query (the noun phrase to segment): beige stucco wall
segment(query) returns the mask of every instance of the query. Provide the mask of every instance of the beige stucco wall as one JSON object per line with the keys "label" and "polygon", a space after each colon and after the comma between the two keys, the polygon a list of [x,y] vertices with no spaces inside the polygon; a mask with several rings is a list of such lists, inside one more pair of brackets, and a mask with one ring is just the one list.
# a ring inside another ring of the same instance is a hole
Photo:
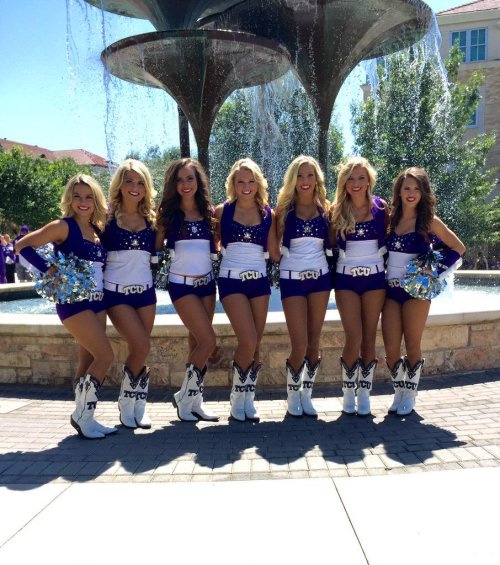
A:
{"label": "beige stucco wall", "polygon": [[[74,340],[60,323],[57,317],[52,315],[17,315],[15,326],[11,315],[0,314],[0,383],[70,384],[74,374],[77,360],[77,347]],[[423,338],[423,348],[426,359],[425,374],[437,374],[500,367],[500,311],[485,312],[444,314],[430,316]],[[187,332],[177,316],[173,315],[157,316],[152,338],[152,346],[149,362],[152,369],[152,385],[178,387],[183,377],[187,353]],[[260,385],[279,387],[285,384],[284,363],[289,351],[289,338],[282,313],[270,313],[262,346],[263,372]],[[319,382],[340,382],[339,361],[344,337],[337,311],[328,311],[321,339],[321,349],[323,361]],[[236,341],[226,317],[217,313],[215,321],[216,332],[223,356],[219,366],[210,368],[206,381],[206,386],[228,386],[230,362]],[[107,380],[108,386],[119,382],[119,364],[126,358],[126,346],[110,325],[108,331],[116,357]],[[380,361],[376,379],[387,379],[388,375],[383,364],[384,354],[380,331],[377,337],[377,352]]]}

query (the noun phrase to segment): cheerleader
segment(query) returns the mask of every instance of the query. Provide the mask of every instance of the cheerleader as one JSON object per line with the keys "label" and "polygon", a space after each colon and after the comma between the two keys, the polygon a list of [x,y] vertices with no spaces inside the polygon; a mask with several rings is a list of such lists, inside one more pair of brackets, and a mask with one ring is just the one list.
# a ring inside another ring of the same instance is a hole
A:
{"label": "cheerleader", "polygon": [[353,157],[341,166],[338,176],[337,187],[332,216],[332,225],[339,250],[339,256],[334,277],[335,299],[345,334],[345,343],[340,361],[342,374],[343,412],[347,414],[370,415],[370,394],[374,374],[378,361],[375,350],[375,341],[378,322],[385,298],[385,281],[384,256],[386,249],[384,244],[388,214],[386,202],[372,194],[376,179],[376,172],[365,158]]}
{"label": "cheerleader", "polygon": [[156,297],[151,270],[151,257],[156,257],[155,244],[155,192],[150,172],[144,164],[136,160],[128,159],[119,166],[112,177],[109,194],[109,212],[106,227],[101,239],[107,252],[107,260],[104,272],[104,297],[108,316],[123,339],[127,342],[128,354],[122,369],[122,380],[118,403],[121,423],[128,428],[151,428],[151,421],[146,411],[150,374],[150,369],[145,364],[150,348],[150,337],[156,313]]}
{"label": "cheerleader", "polygon": [[184,158],[172,162],[166,171],[162,199],[157,215],[158,232],[157,237],[157,248],[162,250],[165,242],[171,259],[169,275],[168,290],[176,311],[189,332],[189,351],[184,379],[180,390],[174,394],[173,402],[177,409],[179,419],[183,421],[195,421],[200,420],[218,421],[218,416],[203,405],[203,385],[207,369],[207,362],[216,346],[216,337],[212,326],[216,297],[216,288],[211,259],[217,257],[214,241],[214,221],[210,198],[210,190],[208,178],[202,166],[198,161],[188,158]]}
{"label": "cheerleader", "polygon": [[259,417],[254,405],[255,391],[261,367],[259,356],[259,347],[263,334],[267,315],[271,285],[266,275],[266,259],[269,255],[275,261],[280,260],[275,227],[274,214],[268,205],[267,182],[260,169],[251,159],[245,158],[235,162],[225,183],[227,199],[225,203],[217,207],[215,212],[217,220],[223,256],[221,263],[218,282],[219,296],[237,339],[237,345],[232,363],[231,416],[237,421],[258,421]]}
{"label": "cheerleader", "polygon": [[64,255],[73,254],[77,257],[92,262],[95,276],[96,288],[89,298],[78,302],[56,305],[56,311],[63,324],[78,342],[79,348],[78,364],[74,386],[76,406],[70,420],[80,437],[90,439],[104,438],[108,434],[115,433],[117,428],[100,425],[94,418],[98,395],[108,369],[113,360],[113,352],[105,333],[106,319],[105,304],[103,298],[103,281],[102,272],[106,257],[106,252],[99,238],[104,227],[106,215],[106,202],[101,187],[92,177],[84,174],[74,176],[68,181],[61,199],[62,218],[26,235],[15,243],[15,252],[20,254],[39,271],[44,272],[51,267],[32,249],[53,242],[55,252],[60,252]]}
{"label": "cheerleader", "polygon": [[[393,185],[389,232],[387,243],[389,254],[387,269],[387,296],[382,315],[382,329],[388,367],[390,371],[395,394],[389,412],[403,416],[411,413],[415,405],[419,382],[424,361],[422,357],[421,342],[430,307],[430,300],[415,299],[402,288],[401,281],[405,273],[407,262],[430,250],[432,241],[436,235],[448,248],[442,260],[444,268],[440,278],[448,275],[461,265],[461,257],[465,251],[465,247],[458,237],[435,214],[435,199],[428,175],[423,169],[413,167],[405,170],[398,176]],[[406,349],[406,356],[401,358],[401,346],[403,335]]]}
{"label": "cheerleader", "polygon": [[303,155],[296,158],[289,166],[285,174],[284,183],[278,195],[277,220],[278,241],[282,240],[280,271],[281,298],[291,342],[291,352],[286,362],[288,414],[298,417],[304,415],[318,417],[311,400],[313,386],[320,367],[319,342],[331,288],[331,279],[325,253],[331,254],[329,239],[328,205],[323,173],[315,159]]}

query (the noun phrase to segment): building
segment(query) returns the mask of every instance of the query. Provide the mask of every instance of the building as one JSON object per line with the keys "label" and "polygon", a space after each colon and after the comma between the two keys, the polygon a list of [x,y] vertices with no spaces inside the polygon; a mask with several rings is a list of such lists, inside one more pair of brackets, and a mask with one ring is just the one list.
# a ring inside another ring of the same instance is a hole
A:
{"label": "building", "polygon": [[441,55],[445,59],[451,46],[457,42],[464,54],[464,61],[460,68],[459,75],[459,80],[466,81],[473,72],[479,69],[483,72],[485,79],[481,91],[481,100],[477,110],[471,118],[471,122],[466,138],[474,136],[480,133],[491,132],[496,133],[496,142],[489,154],[487,165],[498,169],[496,177],[500,176],[500,0],[480,0],[460,5],[440,12],[436,14],[438,25],[442,36]]}
{"label": "building", "polygon": [[26,144],[5,139],[0,139],[0,145],[6,152],[15,147],[19,148],[26,154],[47,159],[49,161],[54,161],[59,159],[70,158],[80,165],[90,166],[94,173],[112,168],[117,168],[114,164],[101,157],[83,149],[61,150],[53,151],[39,146]]}

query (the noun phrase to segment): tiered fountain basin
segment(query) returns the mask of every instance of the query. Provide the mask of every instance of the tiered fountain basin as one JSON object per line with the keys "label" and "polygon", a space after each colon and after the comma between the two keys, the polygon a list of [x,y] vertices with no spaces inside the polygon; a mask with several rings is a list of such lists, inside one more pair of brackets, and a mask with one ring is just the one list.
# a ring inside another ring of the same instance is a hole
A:
{"label": "tiered fountain basin", "polygon": [[[500,289],[495,294],[482,296],[471,294],[439,298],[432,305],[422,344],[426,360],[425,374],[429,375],[481,370],[500,367]],[[77,360],[77,344],[54,314],[24,314],[6,313],[2,295],[11,292],[25,292],[29,285],[1,285],[0,294],[0,383],[17,383],[55,385],[70,384],[75,372]],[[187,331],[176,314],[161,314],[156,317],[149,360],[152,371],[152,387],[179,387],[184,374],[187,351]],[[280,387],[285,385],[284,362],[291,348],[283,312],[270,312],[261,348],[262,376],[259,385],[266,387]],[[343,331],[337,310],[331,308],[327,312],[320,345],[323,360],[318,383],[340,383],[339,359],[344,339]],[[229,386],[231,358],[237,342],[227,318],[224,313],[216,313],[214,325],[221,358],[215,366],[210,366],[206,386]],[[120,365],[126,357],[126,345],[111,324],[107,332],[116,356],[105,384],[116,385],[120,378]],[[461,271],[458,276],[460,281],[465,279],[494,281],[500,287],[500,272]],[[377,337],[377,354],[380,360],[375,379],[388,379],[380,328]]]}

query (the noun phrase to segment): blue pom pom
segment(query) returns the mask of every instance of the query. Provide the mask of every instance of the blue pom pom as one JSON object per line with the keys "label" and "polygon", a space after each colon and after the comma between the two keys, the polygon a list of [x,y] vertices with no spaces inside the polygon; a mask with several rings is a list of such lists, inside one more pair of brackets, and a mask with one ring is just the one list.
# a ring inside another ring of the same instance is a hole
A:
{"label": "blue pom pom", "polygon": [[417,299],[426,300],[431,300],[436,297],[443,291],[446,286],[446,281],[438,278],[441,267],[442,256],[440,252],[431,249],[430,251],[408,262],[405,274],[401,281],[401,285],[408,294]]}
{"label": "blue pom pom", "polygon": [[59,251],[55,252],[53,246],[49,244],[35,250],[50,266],[48,270],[35,280],[35,290],[41,296],[58,304],[73,303],[89,299],[92,293],[96,291],[95,273],[92,261],[85,260],[77,257],[72,253],[65,255]]}

